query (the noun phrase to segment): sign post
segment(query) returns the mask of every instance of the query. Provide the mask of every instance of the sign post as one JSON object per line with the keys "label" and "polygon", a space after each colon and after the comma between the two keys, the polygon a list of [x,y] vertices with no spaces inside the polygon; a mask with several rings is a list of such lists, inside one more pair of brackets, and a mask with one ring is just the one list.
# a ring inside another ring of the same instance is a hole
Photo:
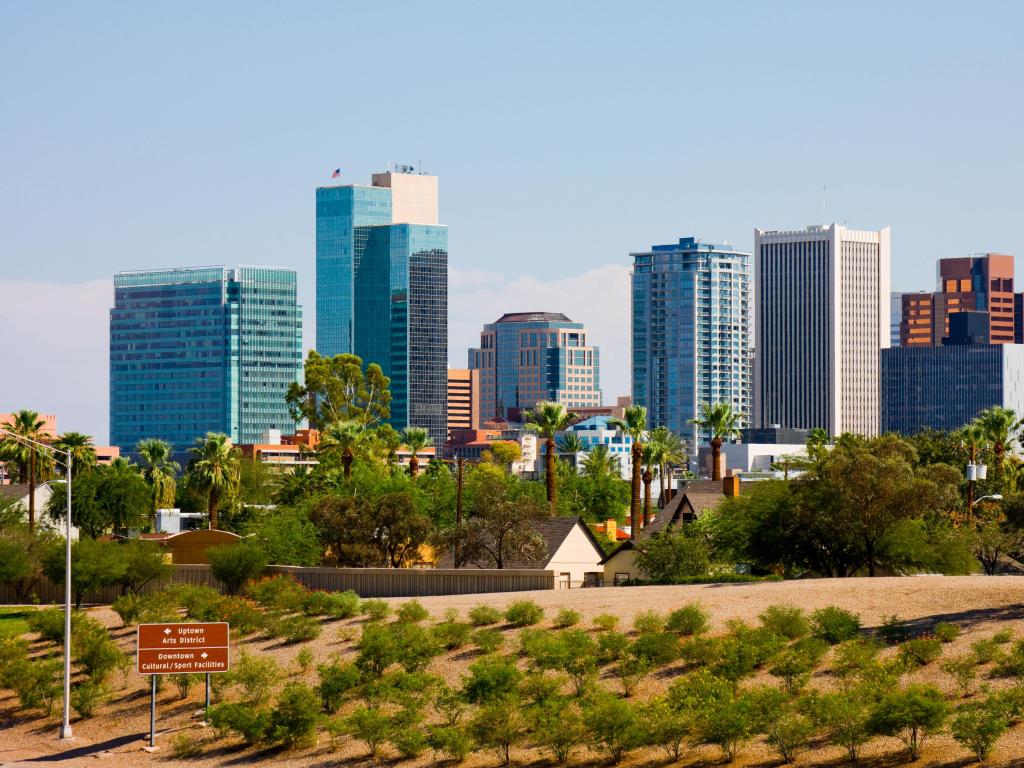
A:
{"label": "sign post", "polygon": [[139,624],[137,636],[137,672],[151,677],[151,704],[149,750],[155,750],[157,674],[206,674],[205,706],[208,712],[210,701],[210,673],[227,672],[230,666],[229,649],[229,624],[221,622],[199,623]]}

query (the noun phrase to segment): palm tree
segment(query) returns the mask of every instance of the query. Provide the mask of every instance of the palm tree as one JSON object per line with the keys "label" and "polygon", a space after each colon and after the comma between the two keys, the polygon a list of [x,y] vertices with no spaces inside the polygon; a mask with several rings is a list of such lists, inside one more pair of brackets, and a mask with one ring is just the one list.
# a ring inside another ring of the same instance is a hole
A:
{"label": "palm tree", "polygon": [[136,447],[136,451],[145,463],[142,472],[143,476],[151,488],[153,501],[151,513],[151,528],[156,533],[156,513],[158,509],[173,507],[176,490],[176,475],[181,466],[172,460],[172,446],[166,441],[154,438],[140,440]]}
{"label": "palm tree", "polygon": [[[35,492],[38,477],[47,476],[52,468],[52,457],[33,446],[9,438],[3,441],[5,455],[17,465],[19,470],[19,482],[23,483],[27,482],[29,486],[29,497],[28,522],[30,535],[35,531]],[[13,414],[13,418],[0,426],[5,430],[27,440],[38,442],[47,442],[47,435],[42,431],[46,421],[39,418],[39,413],[29,410],[21,410]]]}
{"label": "palm tree", "polygon": [[654,468],[660,466],[661,460],[661,447],[655,443],[649,442],[642,447],[643,470],[642,474],[643,490],[643,526],[648,525],[651,521],[651,486],[654,476]]}
{"label": "palm tree", "polygon": [[986,442],[991,443],[996,472],[1001,470],[1004,464],[1006,453],[1012,451],[1020,436],[1020,431],[1024,424],[1024,420],[1018,418],[1014,410],[999,406],[994,406],[982,411],[973,422],[979,429]]}
{"label": "palm tree", "polygon": [[648,444],[658,446],[658,471],[660,483],[660,499],[662,506],[667,502],[667,497],[669,470],[674,466],[685,464],[687,459],[686,451],[680,437],[664,426],[659,426],[649,432],[648,437]]}
{"label": "palm tree", "polygon": [[641,476],[643,456],[642,442],[646,428],[647,412],[646,406],[630,406],[625,409],[623,419],[610,419],[607,426],[625,433],[632,439],[631,457],[632,461],[632,491],[630,517],[631,529],[631,539],[639,540],[639,520],[641,500]]}
{"label": "palm tree", "polygon": [[410,452],[409,470],[411,478],[415,479],[418,475],[419,463],[418,454],[426,448],[432,446],[432,441],[427,430],[421,427],[409,427],[402,434],[402,441]]}
{"label": "palm tree", "polygon": [[526,413],[525,428],[545,438],[546,442],[545,465],[545,472],[548,502],[554,508],[556,504],[557,494],[556,463],[556,450],[555,435],[567,429],[576,419],[575,415],[568,413],[563,404],[549,401],[545,401],[537,404],[534,409]]}
{"label": "palm tree", "polygon": [[71,452],[73,472],[77,475],[95,469],[97,461],[96,453],[91,437],[80,432],[69,432],[59,436],[53,444],[54,448],[65,453]]}
{"label": "palm tree", "polygon": [[702,417],[690,419],[690,423],[711,434],[710,444],[712,449],[712,480],[721,480],[722,476],[719,462],[721,454],[721,448],[724,440],[739,434],[738,426],[741,415],[733,410],[729,403],[702,403]]}
{"label": "palm tree", "polygon": [[362,425],[354,420],[342,420],[330,424],[321,437],[320,449],[328,454],[340,453],[344,477],[348,480],[351,476],[351,469],[355,454],[355,449],[365,435]]}
{"label": "palm tree", "polygon": [[619,457],[612,455],[608,446],[603,444],[597,444],[587,453],[582,465],[584,475],[591,478],[596,479],[611,474],[618,474],[620,470],[619,463]]}
{"label": "palm tree", "polygon": [[212,530],[217,528],[219,504],[223,496],[238,487],[240,480],[240,464],[239,453],[226,434],[209,432],[205,437],[197,439],[195,446],[188,450],[192,456],[187,469],[190,482],[207,493],[209,526]]}

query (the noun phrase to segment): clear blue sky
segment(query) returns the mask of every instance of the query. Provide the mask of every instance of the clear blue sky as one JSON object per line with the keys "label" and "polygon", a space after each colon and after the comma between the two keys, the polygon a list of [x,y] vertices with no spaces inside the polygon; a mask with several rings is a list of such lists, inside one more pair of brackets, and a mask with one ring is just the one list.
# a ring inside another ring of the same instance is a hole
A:
{"label": "clear blue sky", "polygon": [[[102,3],[0,3],[0,281],[87,284],[120,270],[184,264],[279,264],[299,268],[310,327],[313,319],[313,188],[341,166],[344,180],[362,183],[389,161],[418,163],[441,178],[441,220],[450,226],[450,262],[455,272],[499,272],[510,285],[521,277],[545,284],[626,260],[629,251],[690,234],[751,248],[753,227],[803,227],[825,218],[868,229],[892,225],[894,289],[930,288],[937,258],[994,249],[1024,257],[1020,188],[1024,166],[1024,54],[1019,43],[1024,7],[1021,3],[514,3]],[[606,397],[626,391],[625,332],[593,341],[620,351],[604,355]],[[452,332],[453,362],[462,362],[472,329],[508,310],[563,308],[518,306],[483,306]],[[105,401],[85,420],[57,395],[31,404],[105,436]],[[7,346],[38,331],[42,321],[5,313],[0,303],[0,331]],[[0,412],[42,391],[0,376]],[[617,285],[588,303],[623,305],[626,293]],[[105,376],[106,362],[91,355],[83,375]],[[487,275],[462,282],[486,287]]]}

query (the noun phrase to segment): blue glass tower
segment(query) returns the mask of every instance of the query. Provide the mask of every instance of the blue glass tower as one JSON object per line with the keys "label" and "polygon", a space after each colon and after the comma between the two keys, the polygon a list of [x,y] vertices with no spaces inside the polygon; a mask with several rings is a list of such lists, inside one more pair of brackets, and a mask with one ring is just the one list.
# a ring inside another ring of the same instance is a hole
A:
{"label": "blue glass tower", "polygon": [[272,428],[287,430],[295,427],[284,400],[289,385],[299,379],[301,372],[301,310],[296,299],[296,275],[295,270],[257,267],[203,267],[120,273],[114,277],[115,305],[110,314],[110,441],[124,452],[131,452],[140,439],[154,437],[169,441],[179,454],[208,431],[224,432],[237,443],[259,442],[262,431]]}
{"label": "blue glass tower", "polygon": [[689,236],[669,245],[654,245],[650,252],[632,253],[632,402],[647,407],[649,427],[666,426],[689,441],[692,449],[710,438],[688,422],[699,414],[702,403],[727,403],[743,416],[740,426],[748,426],[752,407],[752,370],[750,352],[750,254],[737,251],[731,246],[703,243]]}
{"label": "blue glass tower", "polygon": [[427,429],[436,446],[443,444],[447,436],[447,227],[437,223],[437,177],[403,172],[374,174],[372,186],[325,187],[317,189],[317,349],[324,356],[354,352],[366,363],[378,363],[391,381],[391,424],[398,430],[413,425]]}

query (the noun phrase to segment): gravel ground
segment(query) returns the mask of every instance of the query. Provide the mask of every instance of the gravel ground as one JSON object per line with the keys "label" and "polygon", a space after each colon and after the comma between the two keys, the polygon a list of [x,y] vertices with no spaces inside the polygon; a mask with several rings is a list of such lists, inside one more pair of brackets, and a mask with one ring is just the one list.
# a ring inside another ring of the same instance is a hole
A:
{"label": "gravel ground", "polygon": [[[628,629],[635,614],[648,610],[665,612],[693,600],[699,600],[712,615],[714,631],[721,630],[729,619],[738,618],[753,623],[767,605],[786,603],[810,610],[832,604],[858,613],[866,627],[876,626],[884,617],[894,613],[918,631],[927,631],[937,621],[951,621],[963,627],[959,640],[944,647],[944,657],[966,652],[973,641],[1009,627],[1024,638],[1024,577],[913,577],[865,579],[817,580],[751,584],[617,588],[420,598],[420,602],[437,618],[450,607],[464,615],[474,605],[486,604],[501,608],[514,600],[530,598],[544,607],[549,618],[562,606],[581,612],[584,627],[599,613],[620,615],[620,628]],[[201,726],[195,716],[203,694],[198,684],[186,702],[178,699],[175,687],[166,684],[158,698],[158,753],[141,751],[148,737],[149,713],[148,679],[132,673],[123,681],[115,674],[115,693],[92,720],[73,721],[76,740],[66,745],[56,739],[60,716],[28,719],[16,711],[16,701],[9,692],[0,692],[0,767],[58,761],[61,765],[172,766],[171,741],[181,731],[205,740],[203,755],[186,762],[212,767],[257,763],[303,768],[372,764],[360,744],[345,740],[334,743],[325,735],[316,746],[285,753],[247,749],[232,739],[216,740],[212,730]],[[240,643],[243,651],[273,655],[282,665],[295,670],[295,656],[302,647],[310,647],[318,664],[332,657],[352,655],[352,638],[358,635],[359,620],[325,622],[320,639],[304,645],[285,647],[274,641],[257,640]],[[973,761],[948,737],[940,735],[927,743],[919,766],[966,766]],[[878,739],[866,751],[861,765],[884,767],[905,765],[898,741]],[[990,766],[1024,766],[1024,727],[1005,735]],[[456,684],[475,655],[471,652],[458,651],[435,660],[429,670]],[[743,749],[736,765],[779,766],[776,756],[756,741]],[[90,613],[109,626],[126,650],[133,650],[134,631],[121,629],[119,617],[107,608],[93,608]],[[804,754],[797,765],[836,766],[845,763],[839,749],[823,747]],[[721,762],[717,749],[703,748],[689,752],[680,765],[707,766]],[[629,755],[624,766],[664,765],[662,751],[646,750]],[[950,689],[950,682],[934,663],[912,677]],[[637,698],[644,698],[666,687],[672,676],[650,676]],[[515,757],[519,765],[545,765],[545,755],[533,750],[517,750]],[[488,768],[499,763],[494,753],[472,754],[465,764],[470,768]],[[601,756],[580,752],[573,764],[600,765]],[[834,678],[818,675],[811,685],[828,688]],[[514,631],[509,630],[505,647],[514,647]],[[394,753],[384,752],[383,762],[396,763]],[[409,766],[429,765],[429,754]],[[314,683],[315,671],[306,680]]]}

